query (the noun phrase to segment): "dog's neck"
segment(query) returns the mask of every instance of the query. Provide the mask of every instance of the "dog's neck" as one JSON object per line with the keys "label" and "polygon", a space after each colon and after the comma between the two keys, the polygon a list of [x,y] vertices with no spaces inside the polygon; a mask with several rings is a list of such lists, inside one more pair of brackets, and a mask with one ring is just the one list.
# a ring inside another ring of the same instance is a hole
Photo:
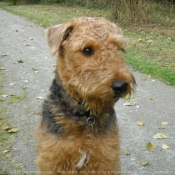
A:
{"label": "dog's neck", "polygon": [[43,123],[47,123],[48,120],[50,131],[55,133],[56,132],[62,133],[64,129],[63,130],[62,125],[58,125],[55,121],[50,112],[51,108],[50,108],[51,106],[53,110],[55,107],[60,111],[54,111],[60,113],[58,112],[64,113],[67,119],[70,117],[77,123],[82,122],[87,125],[93,130],[91,131],[97,132],[104,133],[109,126],[114,125],[115,125],[116,118],[114,114],[114,109],[113,109],[108,112],[104,112],[102,115],[98,116],[93,116],[90,110],[84,110],[82,100],[79,100],[75,99],[68,94],[66,92],[64,88],[59,83],[55,78],[50,88],[51,93],[48,97],[44,104],[43,109]]}
{"label": "dog's neck", "polygon": [[72,97],[68,94],[67,94],[65,90],[59,83],[56,79],[54,79],[52,85],[50,89],[51,93],[50,99],[51,98],[53,100],[57,100],[58,105],[60,106],[62,111],[65,113],[67,113],[75,117],[82,117],[86,116],[87,118],[91,116],[92,116],[91,111],[89,110],[85,110],[83,107],[83,101],[80,99],[79,99]]}

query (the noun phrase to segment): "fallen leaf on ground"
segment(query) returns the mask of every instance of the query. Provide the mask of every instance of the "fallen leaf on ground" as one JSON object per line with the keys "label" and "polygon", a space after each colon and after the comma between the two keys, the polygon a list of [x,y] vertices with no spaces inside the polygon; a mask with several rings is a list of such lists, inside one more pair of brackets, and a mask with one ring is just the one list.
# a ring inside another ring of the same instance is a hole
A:
{"label": "fallen leaf on ground", "polygon": [[43,99],[45,98],[40,96],[38,97],[36,98],[38,99]]}
{"label": "fallen leaf on ground", "polygon": [[37,71],[38,69],[33,67],[32,70]]}
{"label": "fallen leaf on ground", "polygon": [[133,106],[137,103],[135,102],[127,102],[122,105],[124,106]]}
{"label": "fallen leaf on ground", "polygon": [[4,150],[4,153],[6,153],[10,152],[10,150]]}
{"label": "fallen leaf on ground", "polygon": [[162,147],[162,149],[167,150],[165,149],[170,149],[170,146],[166,145],[168,144],[163,144]]}
{"label": "fallen leaf on ground", "polygon": [[153,138],[156,139],[168,139],[170,137],[168,136],[167,136],[162,133],[158,133],[154,135]]}
{"label": "fallen leaf on ground", "polygon": [[170,123],[166,122],[163,122],[160,124],[164,125],[168,125]]}
{"label": "fallen leaf on ground", "polygon": [[0,56],[3,57],[7,56],[7,54],[1,54]]}
{"label": "fallen leaf on ground", "polygon": [[5,68],[1,67],[0,70],[5,70]]}
{"label": "fallen leaf on ground", "polygon": [[157,146],[152,144],[151,142],[148,142],[146,146],[146,148],[150,151],[154,152],[156,150]]}
{"label": "fallen leaf on ground", "polygon": [[144,121],[140,121],[136,123],[138,124],[136,125],[140,126],[144,126],[146,123]]}
{"label": "fallen leaf on ground", "polygon": [[18,128],[11,128],[13,129],[9,129],[8,132],[11,133],[16,133],[18,130]]}
{"label": "fallen leaf on ground", "polygon": [[18,63],[24,63],[24,61],[22,60],[18,60],[17,59]]}
{"label": "fallen leaf on ground", "polygon": [[140,38],[136,41],[139,42],[143,42],[143,39]]}
{"label": "fallen leaf on ground", "polygon": [[144,161],[140,163],[142,166],[145,166],[149,164],[149,162]]}
{"label": "fallen leaf on ground", "polygon": [[11,130],[11,128],[10,124],[5,124],[2,126],[2,130],[8,131],[10,128]]}
{"label": "fallen leaf on ground", "polygon": [[122,152],[126,155],[130,155],[131,153],[129,151],[125,150]]}
{"label": "fallen leaf on ground", "polygon": [[14,93],[12,94],[9,95],[11,96],[16,96],[16,94]]}
{"label": "fallen leaf on ground", "polygon": [[165,129],[165,126],[162,125],[157,128],[159,129]]}
{"label": "fallen leaf on ground", "polygon": [[2,98],[5,98],[9,96],[5,94],[0,96],[4,97]]}

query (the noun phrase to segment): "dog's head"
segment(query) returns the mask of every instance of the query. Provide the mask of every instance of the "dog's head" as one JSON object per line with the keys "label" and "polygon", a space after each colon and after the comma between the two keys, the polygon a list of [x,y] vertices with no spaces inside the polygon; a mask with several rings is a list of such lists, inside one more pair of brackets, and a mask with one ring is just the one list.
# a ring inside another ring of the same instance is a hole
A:
{"label": "dog's head", "polygon": [[59,80],[66,91],[68,93],[75,98],[83,100],[85,107],[91,110],[98,108],[99,111],[106,110],[112,107],[113,105],[119,98],[131,93],[133,90],[133,86],[135,83],[135,79],[132,73],[128,69],[121,55],[120,51],[125,51],[123,43],[123,36],[120,28],[116,25],[108,21],[103,18],[91,18],[86,17],[82,18],[73,19],[67,23],[54,26],[47,29],[46,34],[47,40],[50,47],[52,56],[58,53],[58,56],[56,68],[56,76]]}

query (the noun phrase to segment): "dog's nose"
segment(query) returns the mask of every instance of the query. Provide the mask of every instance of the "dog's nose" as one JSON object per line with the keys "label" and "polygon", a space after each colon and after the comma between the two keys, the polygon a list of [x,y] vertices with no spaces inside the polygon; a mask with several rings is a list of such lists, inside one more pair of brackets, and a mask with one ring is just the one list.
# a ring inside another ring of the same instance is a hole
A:
{"label": "dog's nose", "polygon": [[128,87],[128,83],[122,80],[117,80],[119,81],[114,82],[111,87],[116,96],[120,97],[122,94],[126,92]]}

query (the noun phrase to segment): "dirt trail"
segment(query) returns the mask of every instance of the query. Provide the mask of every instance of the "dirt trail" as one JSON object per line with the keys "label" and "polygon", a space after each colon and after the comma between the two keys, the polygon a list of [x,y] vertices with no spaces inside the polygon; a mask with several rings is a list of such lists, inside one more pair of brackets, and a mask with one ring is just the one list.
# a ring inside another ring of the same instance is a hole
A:
{"label": "dirt trail", "polygon": [[[1,160],[0,163],[0,170],[5,169],[7,175],[15,174],[19,175],[24,174],[33,175],[37,173],[34,163],[35,157],[35,143],[33,135],[37,123],[39,119],[39,114],[41,110],[41,106],[43,101],[42,97],[47,95],[49,87],[54,76],[53,72],[54,68],[55,59],[49,57],[49,49],[46,42],[44,34],[44,29],[33,24],[20,17],[11,14],[0,9],[0,67],[4,68],[3,73],[5,74],[4,93],[8,95],[7,100],[13,95],[17,96],[22,99],[7,105],[7,112],[11,122],[11,126],[19,129],[17,133],[15,133],[15,139],[10,145],[10,152],[11,158],[7,158],[7,161]],[[121,100],[117,103],[116,108],[117,115],[121,138],[121,156],[122,174],[131,175],[137,175],[144,174],[148,175],[152,174],[165,175],[175,175],[175,95],[175,89],[157,80],[152,79],[145,75],[135,72],[138,86],[135,98],[131,99],[130,102],[136,102],[135,106],[123,106],[123,103],[128,102],[125,100]],[[154,139],[153,136],[157,133],[163,133],[169,136],[169,139]],[[159,147],[153,152],[149,151],[146,147],[148,141]],[[162,122],[168,122],[168,123],[163,130],[158,129]],[[163,143],[169,145],[171,149],[163,150],[162,148]],[[135,123],[139,121],[144,121],[146,126],[139,126]],[[145,167],[139,164],[144,161],[149,162]],[[128,155],[123,154],[124,149],[128,151],[132,154]],[[16,168],[12,167],[15,163]]]}

